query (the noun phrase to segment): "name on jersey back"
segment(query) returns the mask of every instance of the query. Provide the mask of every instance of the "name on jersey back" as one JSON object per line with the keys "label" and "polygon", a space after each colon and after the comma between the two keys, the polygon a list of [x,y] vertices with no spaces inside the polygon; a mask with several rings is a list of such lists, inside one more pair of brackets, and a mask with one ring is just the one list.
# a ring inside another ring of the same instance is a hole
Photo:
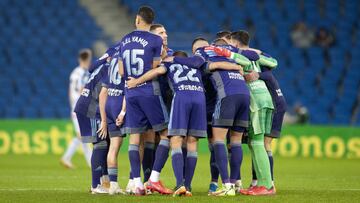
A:
{"label": "name on jersey back", "polygon": [[130,37],[124,39],[124,41],[122,43],[123,47],[124,46],[129,43],[134,42],[139,43],[144,47],[146,47],[148,45],[148,41],[142,38],[137,36],[133,36],[133,37],[130,38]]}

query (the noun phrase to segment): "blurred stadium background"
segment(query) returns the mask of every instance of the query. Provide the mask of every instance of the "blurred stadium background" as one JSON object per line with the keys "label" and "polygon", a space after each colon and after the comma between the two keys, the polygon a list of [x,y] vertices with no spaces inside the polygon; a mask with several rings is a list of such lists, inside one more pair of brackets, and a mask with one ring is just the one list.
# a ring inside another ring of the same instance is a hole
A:
{"label": "blurred stadium background", "polygon": [[275,72],[289,105],[289,112],[298,112],[300,107],[306,108],[309,115],[309,123],[315,124],[360,125],[360,24],[358,19],[360,14],[360,2],[356,0],[293,0],[256,0],[252,1],[238,0],[195,0],[170,1],[166,0],[107,0],[103,1],[89,0],[65,0],[61,1],[51,0],[0,0],[0,36],[0,65],[1,69],[0,82],[0,118],[11,119],[25,118],[29,119],[40,118],[68,118],[70,111],[67,94],[69,74],[77,64],[77,53],[80,48],[91,47],[98,56],[109,45],[120,39],[126,33],[133,29],[133,16],[141,4],[151,5],[156,11],[156,22],[164,24],[169,34],[169,46],[175,50],[179,49],[190,51],[191,42],[197,35],[203,35],[212,41],[216,32],[223,30],[233,30],[244,29],[249,30],[252,36],[251,46],[264,50],[278,59],[280,67]]}

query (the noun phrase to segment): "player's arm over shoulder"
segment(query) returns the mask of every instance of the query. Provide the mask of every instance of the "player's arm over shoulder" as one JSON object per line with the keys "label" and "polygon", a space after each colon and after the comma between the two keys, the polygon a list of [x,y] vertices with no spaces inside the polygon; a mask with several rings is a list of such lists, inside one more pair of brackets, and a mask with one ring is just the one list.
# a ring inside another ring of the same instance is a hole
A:
{"label": "player's arm over shoulder", "polygon": [[[233,60],[238,64],[242,66],[247,66],[251,64],[250,60],[249,60],[251,57],[250,58],[243,54],[237,53],[240,51],[235,49],[236,52],[235,53],[233,49],[233,51],[223,47],[213,47],[209,49],[213,49],[217,55],[226,57]],[[257,55],[256,52],[255,54]]]}
{"label": "player's arm over shoulder", "polygon": [[153,79],[159,75],[165,74],[167,71],[167,69],[165,65],[162,64],[156,68],[153,69],[147,72],[143,75],[141,77],[134,79],[136,78],[129,77],[127,82],[127,86],[128,88],[132,88],[136,87],[136,86],[144,83]]}
{"label": "player's arm over shoulder", "polygon": [[262,55],[258,55],[260,56],[259,60],[259,64],[262,66],[264,66],[268,67],[272,69],[276,68],[278,65],[278,63],[276,59],[271,57],[271,56],[265,53],[260,54]]}
{"label": "player's arm over shoulder", "polygon": [[242,71],[242,66],[235,63],[228,62],[224,61],[220,61],[222,62],[208,62],[207,65],[207,70],[211,71],[218,70],[227,70]]}
{"label": "player's arm over shoulder", "polygon": [[147,81],[151,80],[158,76],[166,73],[167,71],[166,65],[162,64],[157,67],[147,72],[139,78],[138,77],[139,82],[141,80],[140,84]]}
{"label": "player's arm over shoulder", "polygon": [[161,37],[156,35],[154,35],[153,48],[153,61],[152,68],[156,68],[160,65],[161,61],[161,55],[163,47],[163,42]]}
{"label": "player's arm over shoulder", "polygon": [[278,65],[278,64],[277,60],[268,54],[258,49],[250,48],[247,50],[254,51],[259,55],[259,60],[258,58],[259,65],[268,67],[268,68],[272,69],[277,67]]}
{"label": "player's arm over shoulder", "polygon": [[195,68],[200,68],[205,63],[205,59],[200,55],[193,55],[195,56],[187,57],[174,57],[173,61],[176,63],[182,64],[188,66]]}

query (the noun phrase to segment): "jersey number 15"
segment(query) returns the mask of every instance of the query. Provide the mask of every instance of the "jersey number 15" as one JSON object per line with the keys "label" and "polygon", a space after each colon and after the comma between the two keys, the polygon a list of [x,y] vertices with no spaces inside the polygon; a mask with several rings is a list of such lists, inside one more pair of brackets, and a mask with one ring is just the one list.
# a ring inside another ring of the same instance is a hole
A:
{"label": "jersey number 15", "polygon": [[[128,76],[139,76],[143,74],[144,70],[144,62],[142,58],[138,57],[139,56],[143,56],[144,54],[144,50],[142,49],[134,49],[130,50],[125,50],[123,53],[123,57],[125,60],[125,64]],[[136,66],[137,64],[137,67],[130,68],[132,67],[130,66]],[[130,53],[131,50],[131,55]]]}

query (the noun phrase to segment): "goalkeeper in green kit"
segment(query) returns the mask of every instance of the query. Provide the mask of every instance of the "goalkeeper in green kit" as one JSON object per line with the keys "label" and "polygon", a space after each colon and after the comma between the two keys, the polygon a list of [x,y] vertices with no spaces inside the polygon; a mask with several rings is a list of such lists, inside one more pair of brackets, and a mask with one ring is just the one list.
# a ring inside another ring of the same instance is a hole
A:
{"label": "goalkeeper in green kit", "polygon": [[[247,195],[271,195],[276,193],[272,182],[270,170],[270,165],[267,153],[264,146],[264,135],[270,133],[272,124],[272,116],[274,108],[271,96],[264,81],[260,80],[253,80],[255,81],[246,82],[250,91],[250,108],[249,147],[251,152],[253,163],[258,180],[257,185],[245,190],[241,190],[241,193]],[[252,72],[252,71],[261,72],[261,66],[276,67],[277,63],[275,59],[260,54],[258,60],[250,62],[252,63],[244,68],[245,75]],[[241,50],[249,50],[249,34],[245,31],[232,32],[230,43]],[[224,56],[234,60],[235,62],[241,57],[239,53],[231,52],[226,49],[218,47],[214,47],[214,51],[217,55]]]}

